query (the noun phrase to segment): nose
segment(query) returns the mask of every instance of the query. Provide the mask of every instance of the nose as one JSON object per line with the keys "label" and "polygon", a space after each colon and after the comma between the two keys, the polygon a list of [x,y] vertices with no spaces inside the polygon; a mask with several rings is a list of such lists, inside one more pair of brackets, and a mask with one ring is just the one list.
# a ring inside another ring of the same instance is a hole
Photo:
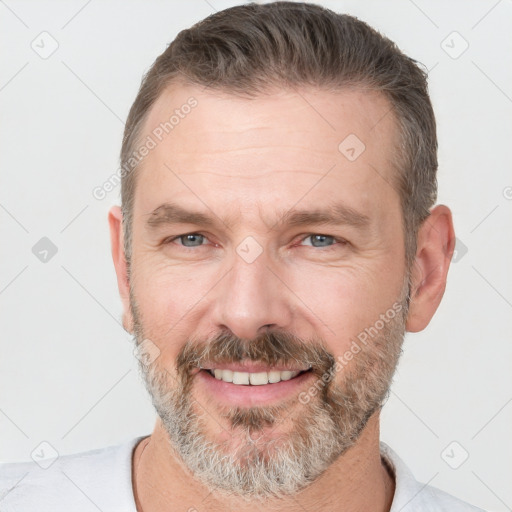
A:
{"label": "nose", "polygon": [[229,272],[216,288],[214,312],[214,321],[217,329],[228,329],[239,338],[251,340],[269,328],[274,329],[289,329],[292,318],[292,298],[288,289],[275,269],[270,270],[267,259],[263,253],[254,261],[250,264],[235,254],[233,266]]}

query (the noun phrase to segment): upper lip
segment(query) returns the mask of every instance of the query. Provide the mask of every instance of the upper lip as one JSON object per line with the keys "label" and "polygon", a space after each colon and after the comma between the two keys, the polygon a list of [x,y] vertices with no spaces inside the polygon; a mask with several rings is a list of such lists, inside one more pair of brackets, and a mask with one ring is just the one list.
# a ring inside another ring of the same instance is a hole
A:
{"label": "upper lip", "polygon": [[229,370],[239,372],[254,373],[276,371],[305,371],[311,368],[308,366],[304,366],[280,364],[274,366],[270,366],[262,363],[249,362],[237,363],[222,363],[206,363],[201,365],[201,369],[208,370],[212,370],[216,369],[223,370]]}

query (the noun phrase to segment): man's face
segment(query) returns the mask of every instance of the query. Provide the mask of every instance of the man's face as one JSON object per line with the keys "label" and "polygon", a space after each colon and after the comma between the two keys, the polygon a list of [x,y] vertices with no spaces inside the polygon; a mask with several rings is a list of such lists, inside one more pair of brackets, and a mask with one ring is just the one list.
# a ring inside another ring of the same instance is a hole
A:
{"label": "man's face", "polygon": [[[148,388],[173,445],[193,471],[207,483],[243,493],[277,493],[282,478],[281,490],[292,492],[312,481],[354,442],[385,397],[399,354],[405,325],[407,282],[400,201],[394,186],[392,160],[398,132],[387,101],[376,93],[353,91],[332,93],[302,89],[245,99],[191,86],[175,85],[160,98],[147,119],[143,139],[150,135],[193,95],[198,105],[188,110],[145,158],[137,181],[133,214],[133,242],[130,284],[132,314],[137,341],[160,355],[144,368]],[[333,219],[320,218],[310,214],[325,214]]]}

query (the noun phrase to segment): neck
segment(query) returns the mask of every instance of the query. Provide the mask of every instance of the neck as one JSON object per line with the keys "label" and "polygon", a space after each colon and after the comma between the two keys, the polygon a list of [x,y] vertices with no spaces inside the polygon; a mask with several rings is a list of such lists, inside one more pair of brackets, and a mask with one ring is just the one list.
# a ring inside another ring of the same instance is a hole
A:
{"label": "neck", "polygon": [[388,512],[391,507],[395,486],[394,479],[381,460],[379,445],[379,412],[376,412],[370,419],[356,444],[336,460],[316,481],[296,495],[284,498],[253,502],[212,491],[195,479],[171,448],[168,436],[159,420],[151,436],[142,440],[134,450],[132,467],[134,496],[138,512],[164,512],[174,510],[208,510],[214,512],[235,509],[241,512],[253,512],[254,507],[291,512],[304,510],[325,512],[339,510],[342,502],[344,512],[358,512],[362,510],[370,510],[378,512]]}

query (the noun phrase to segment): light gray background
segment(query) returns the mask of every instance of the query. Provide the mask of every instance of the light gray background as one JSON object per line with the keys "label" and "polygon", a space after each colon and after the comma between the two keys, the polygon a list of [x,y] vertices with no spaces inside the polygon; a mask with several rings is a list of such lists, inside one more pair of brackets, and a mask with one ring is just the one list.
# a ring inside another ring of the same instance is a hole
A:
{"label": "light gray background", "polygon": [[[115,173],[124,122],[144,72],[179,31],[215,11],[236,3],[215,0],[182,2],[60,1],[0,1],[1,66],[0,89],[1,122],[0,127],[2,183],[0,190],[1,241],[0,294],[0,461],[29,460],[31,452],[45,440],[63,454],[110,445],[151,431],[155,415],[137,372],[130,336],[120,327],[121,307],[110,253],[107,214],[110,205],[118,203],[118,187],[103,200],[95,200],[91,191]],[[451,269],[445,299],[427,331],[406,338],[404,355],[382,418],[382,438],[398,452],[418,478],[484,508],[496,511],[512,510],[512,442],[510,437],[512,414],[512,346],[509,327],[512,304],[511,247],[512,178],[510,170],[512,135],[512,40],[511,35],[512,7],[510,0],[480,2],[407,0],[321,2],[328,7],[360,17],[396,41],[399,47],[429,68],[431,95],[437,115],[440,146],[439,201],[452,207],[459,241],[458,256]],[[46,264],[33,255],[32,246],[47,236],[59,250]],[[52,38],[60,45],[52,55],[44,59],[37,53],[51,50]],[[469,458],[457,469],[450,468],[461,461],[467,451]]]}

